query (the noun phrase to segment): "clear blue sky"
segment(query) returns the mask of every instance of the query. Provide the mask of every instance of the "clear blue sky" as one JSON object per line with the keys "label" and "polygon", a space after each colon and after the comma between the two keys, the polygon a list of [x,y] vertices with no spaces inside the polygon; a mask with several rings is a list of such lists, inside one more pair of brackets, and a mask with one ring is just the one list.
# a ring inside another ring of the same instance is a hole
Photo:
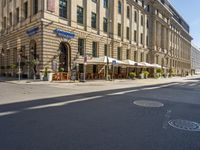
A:
{"label": "clear blue sky", "polygon": [[200,0],[169,0],[171,3],[176,9],[179,13],[186,21],[189,24],[190,28],[190,34],[193,38],[192,44],[193,43],[199,47],[200,47]]}

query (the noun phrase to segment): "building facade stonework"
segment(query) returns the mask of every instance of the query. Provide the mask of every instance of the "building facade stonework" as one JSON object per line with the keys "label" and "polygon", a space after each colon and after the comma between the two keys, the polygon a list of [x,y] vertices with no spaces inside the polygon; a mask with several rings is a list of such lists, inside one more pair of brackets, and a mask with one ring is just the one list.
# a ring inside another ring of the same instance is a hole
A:
{"label": "building facade stonework", "polygon": [[196,46],[193,44],[192,43],[191,52],[191,62],[192,74],[200,74],[200,49]]}
{"label": "building facade stonework", "polygon": [[[168,71],[173,68],[175,74],[179,75],[186,72],[190,72],[191,68],[191,42],[192,38],[189,34],[189,26],[170,3],[166,0],[8,0],[0,0],[0,48],[1,52],[0,59],[0,73],[5,75],[12,72],[12,67],[19,61],[19,55],[23,74],[30,77],[34,70],[30,69],[30,64],[26,63],[37,59],[37,66],[35,69],[37,74],[47,66],[51,68],[53,59],[57,59],[59,66],[63,68],[65,72],[70,72],[77,64],[75,63],[77,58],[84,58],[85,55],[92,57],[109,56],[121,60],[130,59],[139,62],[146,62],[160,65]],[[93,70],[98,68],[94,67],[87,67],[88,71]]]}

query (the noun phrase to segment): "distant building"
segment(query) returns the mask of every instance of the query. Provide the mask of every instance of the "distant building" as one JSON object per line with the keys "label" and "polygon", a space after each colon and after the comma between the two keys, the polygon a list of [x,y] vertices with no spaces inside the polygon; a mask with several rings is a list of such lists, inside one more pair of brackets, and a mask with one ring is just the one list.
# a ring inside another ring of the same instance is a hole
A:
{"label": "distant building", "polygon": [[[130,59],[139,62],[146,62],[159,64],[168,71],[172,68],[177,75],[191,70],[191,62],[190,58],[191,52],[191,42],[192,38],[189,33],[189,26],[170,3],[166,0],[8,0],[1,0],[0,3],[0,67],[0,73],[5,75],[11,72],[13,64],[17,64],[17,59],[20,54],[21,58],[22,74],[25,76],[31,76],[32,73],[29,66],[26,62],[38,59],[38,70],[42,70],[47,66],[51,67],[53,59],[56,57],[58,62],[58,67],[63,68],[65,72],[70,73],[74,66],[79,66],[79,71],[82,72],[84,66],[75,64],[76,58],[83,58],[84,55],[91,55],[92,57],[109,56],[121,60]],[[95,73],[99,70],[98,66],[94,65],[87,67],[87,72]],[[118,67],[118,74],[127,70]]]}
{"label": "distant building", "polygon": [[192,44],[191,51],[191,64],[192,68],[191,66],[192,72],[192,74],[200,74],[200,50],[197,46],[193,45]]}

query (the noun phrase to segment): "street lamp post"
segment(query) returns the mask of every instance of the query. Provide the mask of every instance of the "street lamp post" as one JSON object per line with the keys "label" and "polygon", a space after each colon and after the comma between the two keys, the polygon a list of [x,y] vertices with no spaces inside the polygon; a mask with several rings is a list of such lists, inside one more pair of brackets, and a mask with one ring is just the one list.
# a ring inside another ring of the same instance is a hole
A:
{"label": "street lamp post", "polygon": [[20,69],[21,59],[21,55],[19,53],[18,58],[18,79],[20,82],[20,72],[21,74]]}
{"label": "street lamp post", "polygon": [[111,22],[110,16],[110,12],[108,15],[109,20],[108,18],[108,30],[107,43],[106,57],[107,58],[106,65],[106,80],[108,81],[109,80],[108,75],[109,77],[109,61],[108,54],[110,51],[110,44],[108,44],[108,40],[110,36],[110,31],[111,27],[110,27],[112,20]]}
{"label": "street lamp post", "polygon": [[87,59],[86,52],[86,48],[84,51],[84,63],[83,61],[84,65],[83,63],[84,67],[83,80],[82,82],[85,82],[86,80],[86,67]]}
{"label": "street lamp post", "polygon": [[[0,53],[3,58],[5,55],[4,50],[2,48]],[[0,72],[0,76],[1,74],[3,72]],[[0,71],[2,70],[0,67],[1,70]],[[4,63],[3,62],[3,64],[4,64]]]}

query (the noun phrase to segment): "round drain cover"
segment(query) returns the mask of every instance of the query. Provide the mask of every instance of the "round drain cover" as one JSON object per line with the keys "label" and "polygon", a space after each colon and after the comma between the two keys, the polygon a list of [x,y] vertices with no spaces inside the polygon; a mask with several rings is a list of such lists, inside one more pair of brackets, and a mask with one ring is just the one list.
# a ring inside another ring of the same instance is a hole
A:
{"label": "round drain cover", "polygon": [[165,104],[156,101],[142,100],[137,100],[139,101],[134,101],[134,104],[139,106],[146,107],[163,107],[164,105]]}
{"label": "round drain cover", "polygon": [[200,131],[200,124],[195,122],[184,120],[179,119],[175,120],[171,120],[167,123],[170,123],[168,124],[175,128],[182,130],[191,131]]}

